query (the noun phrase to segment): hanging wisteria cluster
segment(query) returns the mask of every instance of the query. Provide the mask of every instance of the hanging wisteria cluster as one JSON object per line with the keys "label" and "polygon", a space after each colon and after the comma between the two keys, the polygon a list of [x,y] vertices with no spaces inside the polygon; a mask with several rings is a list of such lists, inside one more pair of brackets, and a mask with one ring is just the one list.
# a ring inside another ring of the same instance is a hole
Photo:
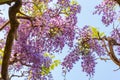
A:
{"label": "hanging wisteria cluster", "polygon": [[116,14],[117,14],[115,10],[116,2],[112,0],[104,0],[103,2],[95,7],[96,10],[95,11],[93,14],[103,15],[102,16],[102,20],[101,21],[107,26],[111,24],[112,22],[113,24],[113,20],[114,22],[116,18]]}
{"label": "hanging wisteria cluster", "polygon": [[[53,1],[49,0],[39,0],[41,1],[35,0],[23,0],[23,6],[21,9],[22,15],[29,15],[27,17],[30,19],[21,19],[19,20],[20,24],[17,33],[16,31],[15,40],[12,48],[12,52],[10,60],[10,65],[11,65],[9,69],[19,70],[23,68],[23,66],[27,66],[28,72],[29,73],[31,73],[27,75],[32,77],[30,78],[33,80],[39,79],[41,80],[45,80],[47,79],[46,75],[48,75],[49,74],[44,75],[40,74],[42,73],[42,68],[44,67],[49,68],[52,63],[52,58],[51,58],[48,56],[44,56],[46,52],[51,53],[61,52],[65,45],[69,45],[67,46],[71,48],[73,47],[73,42],[75,38],[75,33],[77,27],[76,25],[77,21],[77,17],[76,14],[79,13],[80,13],[81,8],[79,4],[72,2],[74,1],[65,0],[67,1],[62,0],[58,0],[56,4],[57,5],[52,5],[56,8],[53,8],[49,7],[49,3]],[[18,17],[21,16],[21,14],[19,15],[18,13]],[[6,34],[4,35],[7,35],[7,31]],[[3,22],[0,23],[3,24]]]}
{"label": "hanging wisteria cluster", "polygon": [[[87,75],[91,76],[94,75],[96,62],[95,56],[96,57],[95,53],[97,53],[97,56],[102,57],[100,56],[104,56],[106,55],[105,53],[105,49],[102,47],[103,45],[101,41],[100,42],[98,36],[97,38],[97,33],[93,31],[91,26],[86,26],[88,25],[84,26],[81,30],[80,28],[78,42],[74,50],[64,58],[64,62],[62,63],[63,67],[64,69],[64,67],[68,69],[66,70],[69,70],[69,72],[72,68],[74,63],[75,64],[77,60],[78,62],[81,56],[82,61],[83,60],[81,64],[81,65],[83,69],[83,71],[87,73]],[[96,36],[93,36],[93,34],[96,34]]]}

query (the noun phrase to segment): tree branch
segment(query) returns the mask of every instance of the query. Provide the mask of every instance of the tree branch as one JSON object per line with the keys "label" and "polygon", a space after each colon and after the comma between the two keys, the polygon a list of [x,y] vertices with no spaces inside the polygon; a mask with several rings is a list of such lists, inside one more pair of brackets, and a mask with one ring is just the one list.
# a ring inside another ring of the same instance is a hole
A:
{"label": "tree branch", "polygon": [[17,19],[25,19],[30,21],[31,23],[32,28],[33,27],[33,23],[34,17],[24,16],[17,16]]}
{"label": "tree branch", "polygon": [[119,5],[120,7],[120,0],[113,0],[116,1]]}
{"label": "tree branch", "polygon": [[16,0],[9,0],[5,1],[0,1],[0,5],[8,4],[9,5],[13,2],[18,1]]}
{"label": "tree branch", "polygon": [[[31,24],[33,25],[32,21],[34,18],[33,17],[25,16],[17,16],[17,19],[25,19],[30,20]],[[9,19],[8,21],[7,21],[0,27],[0,31],[10,23]]]}
{"label": "tree branch", "polygon": [[[92,38],[95,40],[99,40],[103,41],[104,45],[103,46],[106,50],[108,54],[109,55],[111,60],[117,65],[120,67],[120,62],[118,58],[116,56],[113,49],[113,46],[120,46],[120,43],[116,43],[118,42],[114,39],[110,37],[107,37],[103,36],[105,37],[100,38],[102,37],[96,38]],[[105,40],[108,41],[108,48],[107,47],[105,43]],[[88,40],[84,41],[86,42],[90,40],[89,38]],[[108,49],[109,48],[109,51]]]}
{"label": "tree branch", "polygon": [[19,21],[18,23],[16,15],[18,13],[22,4],[22,0],[11,0],[16,2],[15,3],[15,4],[9,8],[9,12],[10,26],[11,28],[9,32],[8,33],[6,43],[4,52],[2,65],[1,72],[2,79],[7,80],[9,80],[8,76],[8,72],[9,60],[11,53],[11,51],[14,39],[15,35],[16,32],[19,25]]}
{"label": "tree branch", "polygon": [[113,45],[114,45],[111,40],[111,38],[106,39],[108,40],[108,45],[110,52],[108,54],[113,62],[116,64],[120,67],[120,62],[117,57],[116,57],[113,49]]}
{"label": "tree branch", "polygon": [[34,18],[33,17],[25,16],[17,16],[17,19],[26,19],[32,21]]}
{"label": "tree branch", "polygon": [[[113,62],[120,67],[120,62],[116,56],[113,49],[113,46],[118,45],[116,46],[120,46],[120,43],[117,43],[115,39],[108,37],[107,38],[105,37],[101,38],[100,41],[102,38],[103,43],[104,41],[104,46],[108,54]],[[108,41],[108,45],[109,51],[108,50],[106,44],[105,46],[105,41],[104,40]]]}

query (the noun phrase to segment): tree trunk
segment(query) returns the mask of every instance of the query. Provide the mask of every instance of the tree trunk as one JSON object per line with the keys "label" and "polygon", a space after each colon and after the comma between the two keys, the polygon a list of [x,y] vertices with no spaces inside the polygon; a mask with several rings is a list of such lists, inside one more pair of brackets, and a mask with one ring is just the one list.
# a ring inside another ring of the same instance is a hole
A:
{"label": "tree trunk", "polygon": [[22,4],[22,1],[20,0],[16,0],[14,5],[9,8],[9,13],[10,27],[11,28],[7,36],[6,44],[5,47],[4,54],[3,58],[2,65],[1,73],[2,79],[7,80],[9,80],[8,73],[9,60],[11,53],[13,43],[15,35],[16,32],[19,25],[19,22],[17,20],[16,15],[19,11]]}

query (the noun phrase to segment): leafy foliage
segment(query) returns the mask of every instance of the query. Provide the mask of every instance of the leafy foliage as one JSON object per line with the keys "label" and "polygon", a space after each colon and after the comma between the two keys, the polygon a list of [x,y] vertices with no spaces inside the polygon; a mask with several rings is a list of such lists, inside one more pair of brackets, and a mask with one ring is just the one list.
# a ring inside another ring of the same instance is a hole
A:
{"label": "leafy foliage", "polygon": [[92,38],[97,38],[105,36],[104,32],[99,32],[97,28],[93,27],[91,27],[92,34]]}

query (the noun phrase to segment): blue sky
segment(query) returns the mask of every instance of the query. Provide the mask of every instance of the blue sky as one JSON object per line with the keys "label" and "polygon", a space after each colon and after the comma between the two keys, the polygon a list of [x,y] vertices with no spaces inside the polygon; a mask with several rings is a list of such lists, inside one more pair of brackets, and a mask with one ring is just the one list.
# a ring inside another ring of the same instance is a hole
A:
{"label": "blue sky", "polygon": [[[111,26],[107,27],[104,26],[101,21],[101,17],[97,15],[92,15],[93,10],[94,12],[94,7],[102,1],[103,0],[78,0],[78,1],[81,6],[82,7],[81,12],[78,16],[78,21],[77,25],[80,27],[83,27],[85,25],[89,25],[97,27],[99,29],[104,32],[105,32],[108,36],[111,29]],[[90,80],[119,80],[120,78],[120,70],[116,71],[112,71],[118,68],[117,64],[116,66],[112,61],[103,62],[105,61],[98,60],[97,59],[98,63],[96,66],[95,70],[95,74],[93,78]],[[67,80],[89,80],[89,77],[86,76],[86,73],[82,72],[82,67],[81,69],[80,61],[75,64],[73,69],[68,73],[67,74],[66,76]],[[64,80],[63,76],[62,75],[62,71],[61,66],[58,67],[54,69],[56,70],[52,71],[54,79],[55,80]],[[66,57],[64,56],[68,54],[66,53],[68,53],[66,49],[67,49],[66,47],[62,54],[58,54],[56,57],[57,59],[61,59],[61,61],[63,57]],[[2,8],[4,11],[4,15],[7,19],[8,17],[7,12],[6,8],[7,10],[7,6],[2,6]],[[21,79],[19,78],[16,80],[23,80],[25,79]],[[12,79],[15,80],[17,79]],[[0,36],[1,38],[1,34]]]}

